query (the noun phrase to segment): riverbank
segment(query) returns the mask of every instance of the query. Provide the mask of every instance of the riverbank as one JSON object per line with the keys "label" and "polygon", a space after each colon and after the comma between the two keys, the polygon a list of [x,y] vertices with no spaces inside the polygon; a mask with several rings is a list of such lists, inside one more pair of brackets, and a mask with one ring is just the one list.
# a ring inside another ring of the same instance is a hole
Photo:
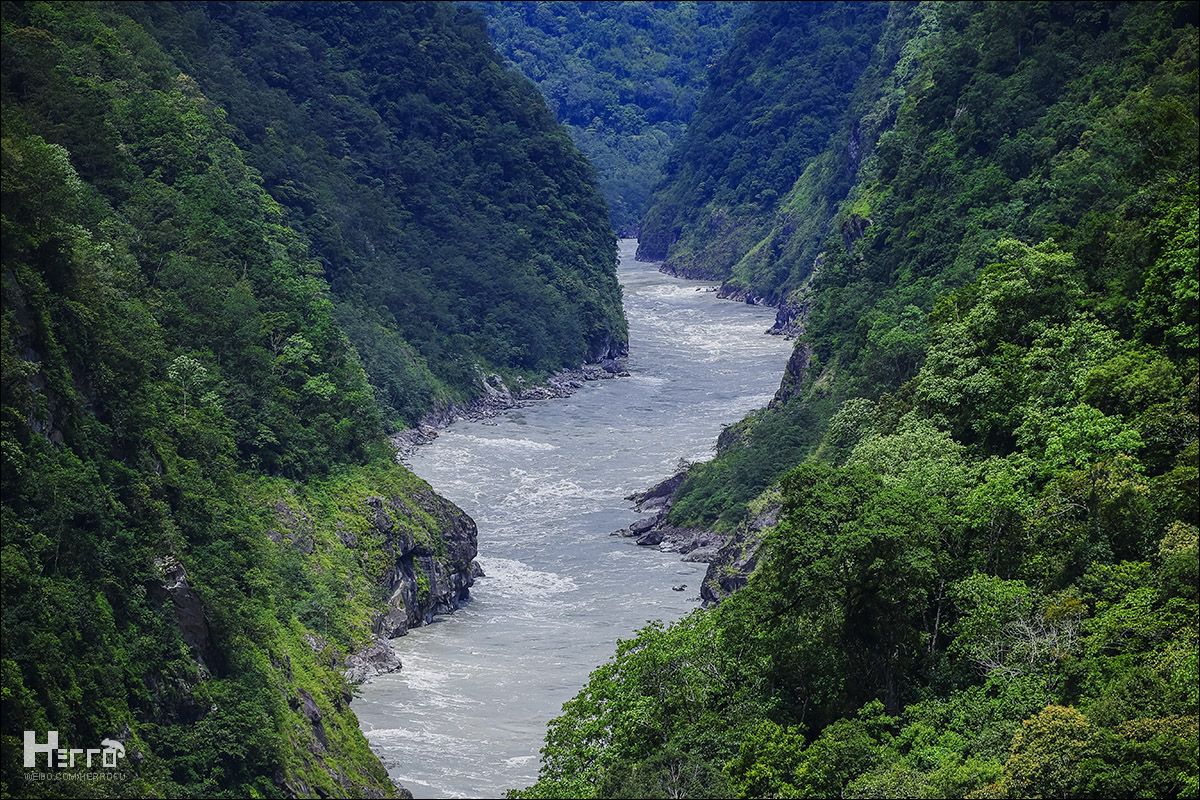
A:
{"label": "riverbank", "polygon": [[657,264],[660,272],[681,279],[715,281],[722,281],[714,291],[719,299],[776,309],[776,318],[771,327],[766,330],[766,334],[793,340],[804,334],[805,325],[812,303],[811,289],[812,281],[824,260],[822,255],[802,288],[798,291],[775,298],[755,293],[744,287],[711,275],[707,271],[681,269],[666,262],[648,261],[642,263]]}
{"label": "riverbank", "polygon": [[484,393],[467,404],[448,403],[424,415],[416,427],[398,432],[389,437],[400,459],[407,459],[416,447],[431,443],[438,437],[438,432],[461,420],[472,421],[494,418],[510,410],[522,408],[530,401],[567,398],[589,382],[629,376],[624,357],[583,365],[576,369],[563,370],[547,379],[545,383],[526,386],[520,378],[516,388],[509,387],[499,375],[479,373],[479,381]]}

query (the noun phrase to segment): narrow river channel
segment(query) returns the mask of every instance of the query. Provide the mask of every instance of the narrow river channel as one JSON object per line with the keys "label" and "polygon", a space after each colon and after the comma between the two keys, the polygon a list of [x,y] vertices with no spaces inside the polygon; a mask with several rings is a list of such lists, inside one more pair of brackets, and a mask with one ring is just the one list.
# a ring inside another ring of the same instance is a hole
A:
{"label": "narrow river channel", "polygon": [[774,310],[718,300],[705,283],[675,279],[633,259],[635,241],[621,241],[619,270],[631,339],[628,378],[591,382],[570,398],[536,402],[493,420],[455,424],[410,457],[411,469],[473,516],[479,526],[479,560],[488,577],[478,579],[468,606],[394,641],[404,669],[366,684],[353,705],[365,733],[392,776],[419,798],[494,797],[534,781],[546,725],[623,639],[651,620],[673,621],[696,607],[705,565],[682,562],[679,556],[637,546],[629,539],[607,535],[637,519],[625,497],[672,474],[679,459],[708,459],[721,428],[768,402],[778,386],[792,343],[763,333],[774,320]]}

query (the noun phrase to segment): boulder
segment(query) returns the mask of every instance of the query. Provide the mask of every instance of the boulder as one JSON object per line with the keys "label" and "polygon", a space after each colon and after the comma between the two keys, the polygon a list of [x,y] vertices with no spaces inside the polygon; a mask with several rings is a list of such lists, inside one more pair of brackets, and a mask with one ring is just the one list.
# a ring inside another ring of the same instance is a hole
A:
{"label": "boulder", "polygon": [[657,521],[657,517],[646,517],[636,521],[629,526],[629,530],[635,535],[640,535],[645,533],[654,527]]}
{"label": "boulder", "polygon": [[636,539],[636,543],[640,546],[657,546],[662,542],[663,536],[663,532],[657,529],[653,529],[640,536]]}
{"label": "boulder", "polygon": [[629,495],[625,498],[635,503],[635,508],[640,511],[645,511],[660,507],[669,507],[671,497],[686,476],[688,471],[684,470],[671,477],[664,480],[647,490]]}
{"label": "boulder", "polygon": [[401,593],[397,591],[389,602],[388,610],[375,622],[375,633],[390,639],[405,635],[410,627],[407,610]]}
{"label": "boulder", "polygon": [[344,676],[347,681],[354,683],[360,683],[380,674],[385,674],[399,670],[402,666],[400,658],[387,640],[377,635],[372,635],[366,644],[356,652],[346,657],[344,663]]}
{"label": "boulder", "polygon": [[695,563],[711,563],[717,556],[720,550],[720,545],[698,547],[685,555],[681,561]]}

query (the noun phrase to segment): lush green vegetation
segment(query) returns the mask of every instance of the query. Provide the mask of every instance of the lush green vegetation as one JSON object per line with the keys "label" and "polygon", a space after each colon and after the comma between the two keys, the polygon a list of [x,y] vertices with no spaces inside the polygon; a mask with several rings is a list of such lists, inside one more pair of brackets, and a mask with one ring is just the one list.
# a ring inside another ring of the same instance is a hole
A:
{"label": "lush green vegetation", "polygon": [[599,188],[609,206],[613,227],[626,235],[636,232],[652,188],[659,182],[666,156],[680,139],[705,89],[707,70],[728,47],[736,20],[747,4],[737,2],[472,2],[487,18],[489,32],[499,51],[539,87],[551,108],[598,171]]}
{"label": "lush green vegetation", "polygon": [[[772,3],[757,7],[741,21],[729,53],[710,72],[710,85],[679,147],[668,157],[664,176],[645,215],[639,241],[639,257],[664,260],[681,274],[727,278],[731,269],[775,224],[785,229],[784,239],[822,236],[823,218],[849,185],[855,169],[826,164],[831,152],[835,161],[848,146],[847,134],[830,141],[850,120],[849,110],[863,74],[874,75],[896,36],[881,41],[889,8],[885,3]],[[822,184],[823,203],[795,214],[792,187],[801,179]],[[890,27],[902,27],[909,18],[902,5]]]}
{"label": "lush green vegetation", "polygon": [[[428,487],[392,461],[383,428],[412,420],[436,401],[471,391],[475,366],[540,373],[621,347],[624,335],[606,209],[592,186],[590,170],[528,83],[501,68],[476,14],[446,5],[192,5],[5,2],[3,8],[2,450],[2,795],[9,796],[392,796],[396,792],[350,713],[341,657],[360,645],[388,599],[384,579],[401,538],[438,558],[447,524]],[[113,737],[128,748],[121,781],[26,781],[21,756],[24,730],[59,731],[61,746],[90,749]]]}
{"label": "lush green vegetation", "polygon": [[[855,183],[840,203],[805,171],[792,193],[831,209],[815,246],[777,228],[758,252],[774,252],[749,284],[756,292],[804,298],[812,307],[800,344],[813,350],[809,368],[786,378],[789,394],[806,394],[805,401],[762,412],[726,438],[729,458],[698,469],[673,510],[673,522],[735,526],[744,504],[817,448],[824,427],[843,402],[859,396],[904,408],[899,390],[915,376],[926,358],[935,303],[1001,257],[997,242],[1009,236],[1031,244],[1052,238],[1078,259],[1079,307],[1127,338],[1139,331],[1161,346],[1165,330],[1187,318],[1187,271],[1177,254],[1158,264],[1165,251],[1181,252],[1196,165],[1195,56],[1185,13],[1161,6],[1114,5],[1095,18],[1093,6],[1022,7],[1022,17],[996,16],[1000,6],[907,6],[884,41],[908,31],[892,76],[864,79],[858,111],[873,122],[849,125],[870,131]],[[971,396],[958,413],[980,418],[1013,397],[992,392],[985,409]],[[1018,142],[1039,142],[1039,149],[1025,149],[1020,171],[1008,159]],[[1145,327],[1146,303],[1156,307],[1156,333]],[[1073,53],[1068,63],[1047,69],[1040,59],[1055,63],[1062,53]],[[733,460],[754,466],[728,477]],[[1175,343],[1169,357],[1182,360],[1187,353]],[[703,240],[710,253],[722,249],[719,241]],[[836,141],[824,155],[832,158],[842,145]],[[918,70],[911,56],[924,53]],[[1020,49],[1012,36],[1023,30]]]}
{"label": "lush green vegetation", "polygon": [[335,315],[360,355],[389,423],[410,426],[438,400],[462,399],[479,392],[477,365],[506,374],[540,375],[623,352],[627,338],[615,270],[615,246],[592,170],[527,81],[503,66],[489,45],[478,11],[446,4],[315,5],[303,3],[151,4],[129,10],[179,61],[213,103],[226,110],[237,141],[293,229],[304,235],[335,296]]}
{"label": "lush green vegetation", "polygon": [[[1200,792],[1198,725],[1198,411],[1198,43],[1195,4],[955,4],[893,6],[875,51],[893,71],[864,71],[852,108],[877,112],[868,125],[850,114],[842,131],[865,130],[854,180],[840,196],[803,164],[793,193],[831,211],[815,257],[797,264],[782,245],[769,260],[779,271],[742,274],[808,298],[812,309],[778,402],[725,432],[717,459],[694,468],[676,496],[672,521],[734,529],[769,506],[782,506],[747,588],[669,628],[653,625],[622,646],[550,728],[539,782],[517,796],[956,797],[1196,797]],[[745,21],[781,41],[796,21],[766,5]],[[781,234],[779,219],[761,222],[769,241]],[[725,269],[749,264],[732,249]],[[772,67],[749,60],[746,77]],[[679,153],[700,152],[691,137]]]}

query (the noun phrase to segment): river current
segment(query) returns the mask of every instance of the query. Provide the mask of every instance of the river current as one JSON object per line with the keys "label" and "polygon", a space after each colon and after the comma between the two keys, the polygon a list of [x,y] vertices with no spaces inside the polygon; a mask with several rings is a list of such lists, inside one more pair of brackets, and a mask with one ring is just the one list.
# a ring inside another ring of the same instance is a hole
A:
{"label": "river current", "polygon": [[680,459],[710,459],[720,429],[767,403],[777,389],[792,343],[763,333],[774,320],[774,310],[716,299],[711,283],[675,279],[634,260],[635,241],[620,242],[619,276],[630,330],[629,377],[590,382],[570,398],[538,401],[490,420],[456,423],[409,458],[409,466],[440,493],[465,509],[479,525],[479,561],[487,576],[477,580],[468,606],[393,641],[404,668],[365,684],[353,706],[365,734],[393,777],[419,798],[502,797],[504,790],[533,783],[547,724],[624,639],[651,620],[674,621],[696,607],[706,565],[681,562],[680,556],[635,545],[632,539],[607,535],[637,519],[625,497],[673,474]]}

